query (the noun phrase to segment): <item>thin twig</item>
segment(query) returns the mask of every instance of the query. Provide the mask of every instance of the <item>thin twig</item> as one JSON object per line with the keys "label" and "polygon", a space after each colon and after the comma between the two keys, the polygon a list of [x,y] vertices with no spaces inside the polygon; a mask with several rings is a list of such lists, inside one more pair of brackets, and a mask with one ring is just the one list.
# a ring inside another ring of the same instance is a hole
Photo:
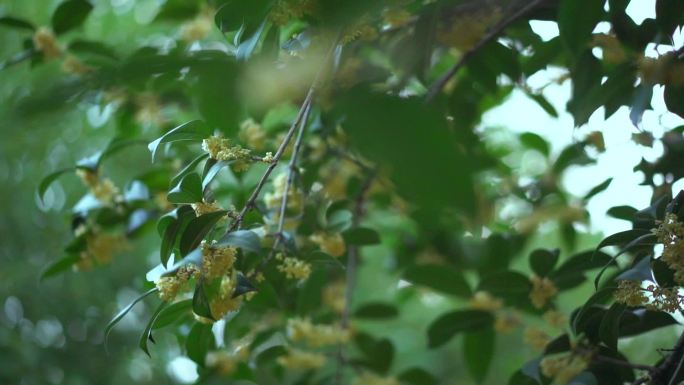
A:
{"label": "thin twig", "polygon": [[651,365],[637,364],[623,360],[605,356],[599,355],[595,355],[593,358],[594,361],[607,363],[628,368],[648,371],[651,372],[657,368]]}
{"label": "thin twig", "polygon": [[471,48],[464,53],[456,64],[451,67],[446,73],[431,85],[425,98],[426,102],[431,102],[447,83],[466,63],[476,52],[495,39],[507,28],[546,0],[533,0],[519,10],[497,24],[486,34]]}
{"label": "thin twig", "polygon": [[[345,301],[340,322],[341,328],[348,329],[354,287],[356,280],[356,276],[358,261],[358,247],[354,245],[350,245],[347,258],[346,275]],[[364,213],[364,207],[366,195],[372,184],[375,177],[375,173],[373,170],[368,176],[364,184],[356,197],[352,220],[352,226],[358,226]],[[345,358],[343,345],[338,345],[337,366],[334,384],[338,385],[342,384],[343,371],[345,366],[348,361]]]}

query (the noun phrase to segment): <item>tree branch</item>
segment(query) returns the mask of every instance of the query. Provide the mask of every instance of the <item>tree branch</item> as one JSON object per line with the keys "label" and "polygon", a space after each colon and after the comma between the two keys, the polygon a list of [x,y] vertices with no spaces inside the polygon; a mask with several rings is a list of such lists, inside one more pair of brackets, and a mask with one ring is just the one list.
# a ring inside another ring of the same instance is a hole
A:
{"label": "tree branch", "polygon": [[450,68],[447,72],[430,86],[425,99],[426,102],[431,102],[447,83],[467,62],[476,52],[495,39],[507,28],[515,22],[526,15],[535,8],[547,0],[533,0],[497,24],[487,33],[471,48],[464,53],[456,64]]}

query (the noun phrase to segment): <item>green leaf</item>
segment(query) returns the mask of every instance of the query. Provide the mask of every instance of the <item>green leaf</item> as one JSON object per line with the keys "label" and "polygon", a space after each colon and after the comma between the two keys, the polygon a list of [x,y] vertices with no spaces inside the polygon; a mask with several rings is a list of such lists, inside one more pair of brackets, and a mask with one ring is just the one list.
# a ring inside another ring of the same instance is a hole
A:
{"label": "green leaf", "polygon": [[402,383],[406,383],[412,385],[438,385],[438,381],[435,376],[434,376],[424,369],[415,367],[408,369],[399,374],[398,378]]}
{"label": "green leaf", "polygon": [[562,0],[560,4],[558,15],[558,23],[560,39],[569,51],[576,54],[588,47],[592,32],[597,23],[601,20],[604,14],[604,0]]}
{"label": "green leaf", "polygon": [[297,309],[297,313],[302,316],[306,316],[319,309],[321,306],[322,293],[324,289],[329,283],[330,278],[327,269],[313,269],[313,270],[309,277],[300,285],[296,302]]}
{"label": "green leaf", "polygon": [[355,245],[359,246],[368,245],[372,245],[380,243],[380,235],[374,230],[369,228],[361,227],[356,227],[347,230],[342,233],[342,235],[347,245]]}
{"label": "green leaf", "polygon": [[238,0],[227,1],[222,7],[217,10],[215,17],[215,22],[220,31],[224,32],[240,30],[240,35],[247,35],[251,36],[253,32],[259,28],[259,26],[265,18],[272,5],[272,0],[252,0],[247,2]]}
{"label": "green leaf", "polygon": [[465,333],[463,341],[463,348],[466,367],[477,384],[483,383],[487,376],[488,371],[495,353],[495,332],[491,329],[484,329],[478,331]]}
{"label": "green leaf", "polygon": [[586,165],[596,162],[587,155],[584,145],[580,143],[576,143],[568,146],[560,153],[553,166],[553,170],[556,174],[560,174],[570,166],[575,165]]}
{"label": "green leaf", "polygon": [[205,153],[200,155],[194,159],[189,163],[179,172],[174,176],[169,185],[174,186],[178,185],[181,180],[187,175],[195,171],[198,164],[203,160],[209,157],[209,153]]}
{"label": "green leaf", "polygon": [[209,300],[207,297],[204,286],[205,286],[203,282],[198,282],[195,288],[192,300],[192,308],[194,313],[199,316],[207,318],[211,320],[215,320],[213,314],[212,316]]}
{"label": "green leaf", "polygon": [[384,319],[397,317],[399,313],[398,309],[394,306],[390,304],[379,302],[375,302],[371,303],[368,303],[359,307],[354,313],[354,317],[358,318],[375,319]]}
{"label": "green leaf", "polygon": [[164,308],[160,313],[156,320],[153,324],[151,329],[156,330],[165,327],[174,323],[184,315],[189,314],[192,308],[192,299],[186,299],[174,303]]}
{"label": "green leaf", "polygon": [[163,301],[158,307],[148,322],[143,332],[140,337],[139,342],[139,346],[150,358],[151,356],[148,349],[148,340],[154,342],[151,332],[157,319],[162,311],[167,307],[168,303]]}
{"label": "green leaf", "polygon": [[536,150],[548,157],[550,153],[550,148],[548,142],[540,136],[534,133],[526,132],[519,135],[519,140],[525,147]]}
{"label": "green leaf", "polygon": [[600,289],[593,294],[577,312],[575,312],[571,320],[572,329],[575,334],[583,333],[586,322],[590,317],[591,309],[593,305],[605,302],[612,299],[616,288],[611,286]]}
{"label": "green leaf", "polygon": [[256,357],[256,364],[261,367],[274,362],[278,359],[277,358],[286,354],[287,354],[287,350],[284,345],[276,345],[260,351]]}
{"label": "green leaf", "polygon": [[200,120],[194,120],[176,127],[172,129],[159,138],[149,143],[148,148],[152,154],[152,162],[154,162],[158,148],[161,144],[182,141],[193,141],[198,142],[210,136],[211,134],[206,124]]}
{"label": "green leaf", "polygon": [[542,248],[534,250],[530,255],[529,260],[530,265],[532,269],[538,276],[542,277],[546,277],[552,271],[556,264],[559,258],[560,253],[560,249],[540,249]]}
{"label": "green leaf", "polygon": [[598,185],[594,187],[582,198],[585,202],[592,198],[594,196],[598,194],[608,188],[611,183],[613,179],[612,177],[607,179]]}
{"label": "green leaf", "polygon": [[327,221],[326,230],[330,232],[340,232],[344,231],[352,226],[352,222],[353,214],[348,210],[337,210],[327,214]]}
{"label": "green leaf", "polygon": [[475,310],[461,310],[447,313],[442,315],[430,324],[428,328],[428,348],[436,348],[445,344],[458,333],[478,331],[486,328],[490,328],[493,324],[494,318],[490,312]]}
{"label": "green leaf", "polygon": [[0,26],[5,26],[18,29],[25,29],[31,31],[35,31],[35,26],[27,20],[17,18],[9,16],[0,17]]}
{"label": "green leaf", "polygon": [[638,210],[630,206],[625,205],[621,206],[615,206],[610,208],[606,213],[610,216],[619,219],[630,221],[633,219]]}
{"label": "green leaf", "polygon": [[436,221],[434,215],[443,214],[446,208],[454,207],[470,213],[476,208],[472,179],[472,163],[456,145],[457,141],[442,115],[434,106],[423,103],[422,99],[401,97],[355,91],[343,97],[337,106],[337,113],[345,118],[345,129],[349,134],[351,143],[370,159],[391,170],[390,177],[395,184],[399,193],[417,205],[418,214],[426,224]]}
{"label": "green leaf", "polygon": [[[664,96],[665,103],[669,111],[678,115],[682,118],[684,118],[684,87],[682,86],[677,87],[671,84],[665,85]],[[683,65],[680,60],[679,66]]]}
{"label": "green leaf", "polygon": [[356,344],[363,353],[365,357],[365,364],[373,370],[382,374],[386,373],[390,369],[394,356],[394,348],[390,340],[385,338],[385,339],[376,340],[371,336],[360,332],[356,337]]}
{"label": "green leaf", "polygon": [[52,15],[51,22],[54,33],[59,35],[79,26],[83,23],[93,8],[92,4],[85,0],[68,0],[61,3]]}
{"label": "green leaf", "polygon": [[617,350],[617,343],[619,336],[619,330],[620,320],[627,307],[626,305],[618,303],[613,303],[605,314],[601,322],[599,329],[599,337],[604,344],[611,349]]}
{"label": "green leaf", "polygon": [[194,210],[188,206],[183,206],[168,213],[160,218],[158,224],[158,229],[162,239],[160,247],[160,260],[162,265],[166,266],[171,254],[178,243],[178,237],[188,224],[195,216]]}
{"label": "green leaf", "polygon": [[68,172],[72,172],[77,169],[73,168],[67,168],[56,171],[44,177],[39,184],[38,190],[38,194],[41,201],[43,201],[45,194],[49,188],[59,177]]}
{"label": "green leaf", "polygon": [[[644,234],[630,241],[615,255],[611,258],[610,262],[606,263],[604,267],[600,270],[595,279],[595,288],[598,288],[602,276],[606,269],[621,255],[637,247],[654,245],[657,239],[656,235],[649,231]],[[642,229],[633,229],[614,234],[603,240],[597,247],[596,252],[600,248],[605,246],[609,243],[616,242],[625,238],[637,232],[642,232],[646,231]],[[633,232],[630,234],[625,234],[625,233]]]}
{"label": "green leaf", "polygon": [[195,172],[185,175],[177,185],[168,193],[167,198],[170,203],[179,204],[189,204],[203,201],[203,191],[200,176]]}
{"label": "green leaf", "polygon": [[41,281],[47,278],[52,277],[69,269],[80,260],[80,255],[68,255],[53,262],[44,268],[40,275],[39,281]]}
{"label": "green leaf", "polygon": [[104,341],[105,349],[107,349],[107,343],[108,337],[111,331],[118,322],[140,301],[151,294],[156,292],[159,290],[155,287],[142,294],[121,310],[112,318],[105,328],[104,333],[105,334]]}
{"label": "green leaf", "polygon": [[[558,118],[558,113],[554,106],[546,99],[543,94],[537,94],[530,92],[525,92],[527,96],[537,103],[546,113],[555,118]],[[544,154],[547,155],[549,154]]]}
{"label": "green leaf", "polygon": [[249,37],[238,45],[236,52],[236,59],[245,61],[250,58],[260,39],[263,33],[267,28],[268,24],[266,19],[264,19],[254,33]]}
{"label": "green leaf", "polygon": [[[221,169],[230,165],[235,162],[234,160],[226,161],[217,161],[213,159],[210,159],[205,166],[205,170],[203,173],[202,182],[202,186],[204,190],[208,186],[218,174]],[[211,166],[207,168],[211,163]]]}
{"label": "green leaf", "polygon": [[403,275],[403,279],[413,284],[428,287],[442,293],[458,296],[464,298],[470,298],[472,294],[470,287],[460,271],[452,267],[439,265],[416,265],[407,269]]}
{"label": "green leaf", "polygon": [[188,357],[196,363],[199,367],[204,368],[206,353],[215,348],[215,339],[212,330],[212,325],[209,325],[201,323],[195,323],[188,334],[186,341],[186,352]]}
{"label": "green leaf", "polygon": [[307,255],[304,259],[315,267],[321,266],[327,266],[333,268],[337,268],[345,271],[345,266],[339,259],[332,256],[319,250],[316,250]]}
{"label": "green leaf", "polygon": [[180,241],[179,248],[181,255],[184,256],[194,249],[198,247],[204,238],[214,227],[218,221],[225,217],[227,211],[222,210],[206,214],[195,218],[191,220],[183,231]]}
{"label": "green leaf", "polygon": [[622,337],[628,337],[643,334],[655,329],[676,324],[678,323],[670,314],[658,311],[647,310],[642,308],[624,312],[620,320],[619,335]]}
{"label": "green leaf", "polygon": [[500,271],[484,276],[480,282],[477,289],[479,291],[485,291],[494,296],[502,299],[509,304],[514,305],[520,304],[528,301],[528,296],[531,289],[531,283],[527,276],[521,273],[514,271]]}
{"label": "green leaf", "polygon": [[232,246],[256,253],[261,252],[261,242],[259,236],[254,231],[248,230],[238,230],[226,234],[218,241],[218,245],[223,246]]}
{"label": "green leaf", "polygon": [[110,47],[101,42],[85,40],[75,40],[70,42],[67,49],[71,52],[89,57],[111,60],[117,60],[118,56],[114,50]]}

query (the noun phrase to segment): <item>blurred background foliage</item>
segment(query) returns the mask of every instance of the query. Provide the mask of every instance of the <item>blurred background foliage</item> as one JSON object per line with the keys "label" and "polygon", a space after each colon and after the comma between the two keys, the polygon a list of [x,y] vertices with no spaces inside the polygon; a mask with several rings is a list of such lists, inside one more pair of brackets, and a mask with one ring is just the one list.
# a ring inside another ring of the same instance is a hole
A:
{"label": "blurred background foliage", "polygon": [[[559,24],[560,36],[545,41],[522,19],[507,30],[506,36],[480,48],[428,106],[422,102],[430,87],[500,20],[525,5],[521,1],[349,2],[319,1],[316,17],[282,4],[305,6],[307,1],[252,2],[151,0],[69,1],[1,1],[0,15],[28,21],[34,26],[51,26],[66,53],[55,59],[36,52],[34,29],[4,18],[0,24],[0,111],[1,251],[0,382],[23,384],[194,383],[224,380],[203,365],[211,343],[204,337],[199,359],[187,341],[199,324],[187,314],[155,334],[149,357],[138,348],[138,339],[159,301],[151,296],[132,309],[110,334],[107,353],[103,346],[105,327],[114,314],[152,286],[155,273],[143,274],[159,265],[159,238],[154,223],[169,203],[157,204],[169,188],[169,180],[201,152],[198,144],[162,146],[153,164],[146,144],[184,122],[200,119],[230,139],[239,138],[240,124],[250,117],[266,132],[264,150],[276,150],[318,69],[326,66],[327,47],[340,29],[344,45],[334,53],[337,72],[320,90],[303,151],[301,187],[310,192],[319,181],[328,196],[310,202],[298,233],[307,236],[317,229],[316,213],[327,199],[344,208],[361,188],[366,168],[348,164],[348,157],[375,165],[383,186],[371,194],[362,224],[378,233],[382,243],[364,247],[353,297],[354,351],[361,365],[411,384],[503,383],[540,352],[523,343],[525,326],[537,326],[554,336],[566,333],[568,326],[553,329],[527,298],[530,284],[506,280],[514,270],[526,278],[532,275],[529,255],[540,248],[558,249],[561,264],[594,248],[602,239],[602,230],[590,227],[591,215],[603,216],[608,207],[589,213],[585,205],[610,185],[610,178],[581,196],[569,193],[563,178],[568,170],[594,164],[610,144],[595,130],[560,148],[551,145],[554,134],[580,132],[569,124],[549,128],[548,136],[483,124],[483,114],[522,94],[555,119],[566,107],[576,126],[583,126],[597,110],[607,118],[617,111],[630,111],[635,141],[646,148],[662,141],[662,156],[639,164],[654,197],[669,195],[680,174],[682,128],[671,124],[634,130],[649,106],[653,91],[664,84],[666,108],[682,117],[682,81],[642,56],[655,44],[681,50],[671,39],[681,35],[682,7],[667,1],[656,2],[670,11],[636,25],[624,12],[628,1],[595,1],[577,7],[548,0],[526,17]],[[52,172],[79,164],[108,146],[113,137],[132,142],[97,164],[100,173],[134,196],[134,179],[145,184],[143,207],[143,226],[134,225],[132,209],[111,227],[126,235],[125,247],[107,266],[67,266],[59,274],[41,279],[45,269],[61,257],[83,218],[68,214],[88,191],[70,172],[37,194],[41,180]],[[220,348],[248,335],[251,326],[271,322],[269,345],[284,342],[283,319],[299,313],[333,324],[337,315],[324,307],[322,293],[345,274],[326,265],[298,286],[273,279],[273,296],[262,289],[245,310],[212,327]],[[476,287],[505,298],[507,306],[521,308],[521,319],[510,334],[490,328],[434,341],[428,330],[441,315],[470,307]],[[331,383],[331,368],[319,373],[283,373],[273,362],[284,353],[264,345],[237,371],[236,380],[260,383]],[[657,362],[659,348],[670,348],[679,328],[668,321],[666,327],[620,340],[620,352],[635,362]],[[211,186],[211,193],[225,206],[241,208],[266,166],[257,164],[243,174],[227,170]],[[592,275],[583,273],[556,298],[552,307],[569,316],[593,294]],[[543,86],[534,90],[525,80],[548,68],[562,69],[561,79],[549,79],[547,85],[572,81],[570,102],[545,99]],[[608,213],[629,222],[636,209],[621,205]],[[246,227],[256,229],[270,218],[247,216]],[[591,33],[599,21],[612,23],[609,33]],[[633,255],[619,270],[629,270],[638,259]],[[73,4],[57,19],[58,8]],[[633,167],[639,159],[613,167]],[[653,138],[650,130],[666,133]]]}

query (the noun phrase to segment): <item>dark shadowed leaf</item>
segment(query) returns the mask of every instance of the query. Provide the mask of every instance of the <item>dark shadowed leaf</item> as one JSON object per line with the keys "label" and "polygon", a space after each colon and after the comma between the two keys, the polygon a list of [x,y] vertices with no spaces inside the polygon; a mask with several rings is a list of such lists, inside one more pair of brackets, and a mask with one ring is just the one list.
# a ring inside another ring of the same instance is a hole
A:
{"label": "dark shadowed leaf", "polygon": [[598,194],[608,188],[611,183],[613,179],[612,177],[607,179],[598,185],[592,188],[583,198],[583,200],[587,201],[594,196]]}
{"label": "dark shadowed leaf", "polygon": [[608,347],[614,350],[617,350],[617,343],[619,336],[620,338],[619,331],[620,320],[627,307],[623,304],[617,303],[613,303],[606,312],[601,322],[599,329],[599,335],[602,342]]}
{"label": "dark shadowed leaf", "polygon": [[222,210],[202,215],[191,220],[185,228],[182,233],[179,245],[179,250],[182,256],[184,256],[194,249],[198,247],[204,238],[214,227],[218,221],[225,217],[227,211]]}
{"label": "dark shadowed leaf", "polygon": [[371,245],[380,243],[380,235],[374,230],[369,228],[361,227],[357,227],[346,230],[342,234],[347,245],[356,245],[360,246],[367,245]]}
{"label": "dark shadowed leaf", "polygon": [[495,342],[495,334],[493,329],[485,329],[477,331],[466,333],[463,340],[463,349],[466,366],[471,376],[478,384],[483,383],[487,376],[489,368],[494,356]]}
{"label": "dark shadowed leaf", "polygon": [[205,363],[205,357],[207,352],[215,348],[215,339],[212,330],[212,325],[209,325],[201,323],[195,323],[188,334],[185,347],[187,356],[192,360],[200,367],[204,367]]}
{"label": "dark shadowed leaf", "polygon": [[470,287],[460,271],[451,267],[439,265],[416,265],[407,269],[403,275],[403,279],[413,284],[428,287],[442,293],[458,296],[464,298],[469,298],[472,294]]}
{"label": "dark shadowed leaf", "polygon": [[420,368],[412,368],[406,370],[400,374],[399,374],[398,378],[402,383],[406,383],[412,385],[438,385],[438,381],[436,377],[424,369]]}
{"label": "dark shadowed leaf", "polygon": [[382,319],[393,318],[399,315],[399,310],[393,305],[387,303],[375,302],[373,303],[368,303],[361,306],[354,312],[354,317],[358,318],[373,319]]}
{"label": "dark shadowed leaf", "polygon": [[52,277],[69,269],[80,260],[80,255],[68,255],[53,262],[44,268],[40,275],[40,281],[41,281],[47,278]]}
{"label": "dark shadowed leaf", "polygon": [[21,19],[13,17],[8,16],[0,17],[0,26],[2,26],[19,29],[24,29],[30,31],[35,30],[35,26],[28,21]]}
{"label": "dark shadowed leaf", "polygon": [[185,315],[189,315],[192,308],[192,299],[186,299],[174,303],[166,307],[161,311],[156,320],[152,326],[152,330],[159,329],[172,324]]}
{"label": "dark shadowed leaf", "polygon": [[206,294],[203,282],[198,282],[196,285],[192,300],[192,309],[195,314],[199,316],[214,320],[214,318],[211,312],[210,304]]}
{"label": "dark shadowed leaf", "polygon": [[250,230],[238,230],[226,234],[225,236],[218,241],[218,245],[225,246],[232,246],[240,248],[244,250],[253,252],[258,253],[261,251],[261,245],[259,236],[254,232]]}
{"label": "dark shadowed leaf", "polygon": [[477,289],[479,291],[485,291],[494,296],[502,299],[510,304],[520,304],[526,302],[531,288],[531,284],[529,278],[523,274],[515,271],[502,271],[486,275],[480,282]]}
{"label": "dark shadowed leaf", "polygon": [[428,326],[428,348],[436,348],[445,344],[450,341],[452,337],[459,333],[477,331],[489,328],[493,325],[493,317],[490,312],[475,310],[463,310],[459,311],[455,311],[444,314],[439,317]]}
{"label": "dark shadowed leaf", "polygon": [[202,202],[203,198],[203,191],[200,176],[195,172],[185,175],[177,185],[169,191],[167,198],[170,203],[179,204],[188,204]]}
{"label": "dark shadowed leaf", "polygon": [[531,267],[534,272],[539,276],[544,277],[548,275],[553,269],[558,261],[560,253],[560,249],[536,249],[530,254],[529,261]]}
{"label": "dark shadowed leaf", "polygon": [[581,51],[587,47],[593,30],[597,23],[602,19],[604,12],[604,0],[562,0],[560,4],[558,16],[558,23],[560,38],[568,50],[575,54]]}
{"label": "dark shadowed leaf", "polygon": [[92,4],[85,0],[68,0],[61,3],[52,15],[51,22],[53,31],[57,34],[61,34],[79,26],[83,23],[93,8]]}

